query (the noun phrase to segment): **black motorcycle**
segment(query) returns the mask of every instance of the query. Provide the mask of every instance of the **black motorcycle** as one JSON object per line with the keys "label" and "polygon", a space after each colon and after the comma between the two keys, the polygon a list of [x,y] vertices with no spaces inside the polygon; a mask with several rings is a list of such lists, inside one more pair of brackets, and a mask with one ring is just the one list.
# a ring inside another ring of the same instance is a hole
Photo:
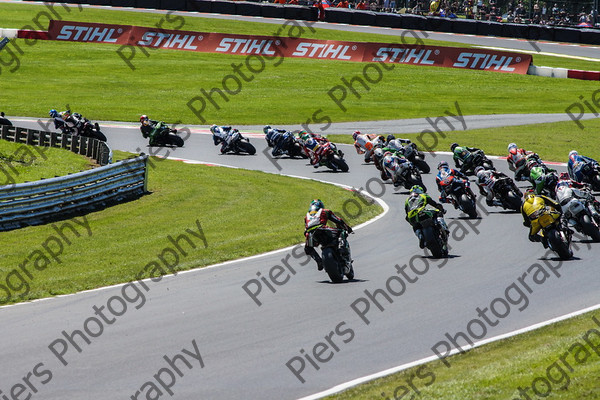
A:
{"label": "black motorcycle", "polygon": [[500,172],[496,172],[495,182],[493,188],[495,197],[500,203],[503,208],[515,211],[520,211],[522,202],[523,193],[520,191],[511,178]]}
{"label": "black motorcycle", "polygon": [[419,169],[421,173],[430,173],[430,167],[425,161],[425,155],[423,151],[418,150],[416,144],[411,142],[403,147],[403,153],[404,157],[410,161]]}
{"label": "black motorcycle", "polygon": [[55,124],[58,129],[65,133],[93,138],[106,142],[107,140],[106,136],[101,132],[98,123],[92,123],[88,119],[77,113],[74,113],[63,122],[57,121],[55,118]]}
{"label": "black motorcycle", "polygon": [[4,112],[0,112],[0,125],[4,125],[11,126],[13,125],[9,120],[5,118],[5,114]]}
{"label": "black motorcycle", "polygon": [[[307,237],[308,241],[319,244],[321,248],[323,266],[329,277],[333,283],[341,283],[345,275],[348,280],[354,279],[354,272],[352,262],[346,262],[347,259],[350,259],[350,247],[347,238],[348,233],[346,230],[319,226],[314,229],[307,228]],[[342,255],[342,251],[347,256]]]}
{"label": "black motorcycle", "polygon": [[477,218],[476,199],[469,187],[469,180],[459,178],[453,175],[448,175],[446,178],[440,181],[440,185],[443,189],[446,196],[451,202],[455,208],[459,209],[471,218]]}
{"label": "black motorcycle", "polygon": [[144,137],[150,136],[151,138],[149,146],[162,147],[182,147],[184,144],[184,139],[177,135],[177,129],[172,129],[164,122],[160,121],[154,126],[153,131],[150,135],[144,134]]}
{"label": "black motorcycle", "polygon": [[482,166],[486,170],[495,170],[493,163],[485,154],[482,150],[476,150],[471,153],[472,160],[469,168],[464,169],[464,164],[460,171],[466,175],[472,176],[475,175],[474,171],[478,166]]}
{"label": "black motorcycle", "polygon": [[407,217],[411,220],[418,221],[416,228],[421,230],[425,246],[431,253],[434,258],[444,258],[448,256],[448,236],[445,229],[441,225],[437,218],[438,211],[428,207],[424,207],[419,209],[410,211]]}
{"label": "black motorcycle", "polygon": [[232,151],[236,154],[242,153],[246,153],[250,155],[255,155],[256,151],[255,147],[251,144],[247,138],[243,137],[241,133],[236,129],[234,129],[231,134],[229,141],[228,151]]}
{"label": "black motorcycle", "polygon": [[581,171],[583,174],[583,179],[581,183],[586,183],[590,185],[594,191],[600,191],[600,166],[598,163],[588,162],[582,167]]}

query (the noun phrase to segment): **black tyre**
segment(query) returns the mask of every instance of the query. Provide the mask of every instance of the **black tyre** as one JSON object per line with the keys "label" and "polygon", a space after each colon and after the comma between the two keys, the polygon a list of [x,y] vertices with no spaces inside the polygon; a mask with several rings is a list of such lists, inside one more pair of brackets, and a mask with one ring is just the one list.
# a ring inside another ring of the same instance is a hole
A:
{"label": "black tyre", "polygon": [[337,259],[332,248],[324,248],[322,252],[322,256],[323,264],[324,268],[328,275],[330,279],[333,283],[339,283],[343,281],[343,267],[339,264]]}
{"label": "black tyre", "polygon": [[386,171],[382,170],[381,172],[380,170],[381,179],[384,181],[386,181],[390,179],[390,178]]}
{"label": "black tyre", "polygon": [[592,178],[592,180],[591,184],[594,191],[600,191],[600,174],[596,173]]}
{"label": "black tyre", "polygon": [[509,191],[511,192],[508,192],[505,200],[510,209],[516,211],[520,211],[522,202],[521,197],[517,197],[517,196],[513,191]]}
{"label": "black tyre", "polygon": [[429,173],[431,169],[430,168],[430,167],[425,161],[418,158],[415,158],[414,163],[416,166],[421,172],[422,173]]}
{"label": "black tyre", "polygon": [[343,172],[348,172],[349,168],[347,164],[343,159],[336,155],[333,155],[332,159],[330,161],[331,164]]}
{"label": "black tyre", "polygon": [[581,222],[582,229],[584,234],[590,237],[591,237],[594,242],[600,242],[600,231],[596,225],[594,224],[589,215],[584,215]]}
{"label": "black tyre", "polygon": [[179,147],[183,147],[184,143],[184,139],[176,135],[169,135],[169,140],[172,145]]}
{"label": "black tyre", "polygon": [[551,229],[546,231],[547,239],[550,245],[554,252],[556,252],[560,259],[566,260],[571,258],[573,256],[573,252],[570,248],[570,244],[564,241],[562,236],[560,232],[556,229]]}
{"label": "black tyre", "polygon": [[477,218],[477,212],[475,204],[467,194],[462,194],[460,198],[460,202],[462,210],[471,218]]}
{"label": "black tyre", "polygon": [[434,228],[430,226],[430,227],[423,228],[422,232],[426,246],[429,250],[434,258],[443,258],[447,256],[447,251],[444,250],[443,245],[440,240],[437,236]]}
{"label": "black tyre", "polygon": [[254,155],[256,153],[256,149],[255,148],[251,143],[244,141],[240,141],[238,144],[239,150],[245,152],[250,155]]}
{"label": "black tyre", "polygon": [[291,156],[294,157],[298,157],[306,159],[309,157],[303,152],[301,145],[298,143],[294,143],[292,147],[292,152]]}

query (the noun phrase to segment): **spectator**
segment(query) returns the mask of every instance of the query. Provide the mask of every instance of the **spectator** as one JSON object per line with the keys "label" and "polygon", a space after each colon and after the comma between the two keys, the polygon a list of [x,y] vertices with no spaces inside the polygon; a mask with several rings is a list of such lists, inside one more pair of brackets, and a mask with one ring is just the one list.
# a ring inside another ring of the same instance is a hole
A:
{"label": "spectator", "polygon": [[341,0],[337,3],[336,7],[339,8],[349,8],[349,2],[346,0]]}
{"label": "spectator", "polygon": [[363,0],[362,0],[356,5],[356,9],[359,10],[367,10],[368,8],[367,3]]}

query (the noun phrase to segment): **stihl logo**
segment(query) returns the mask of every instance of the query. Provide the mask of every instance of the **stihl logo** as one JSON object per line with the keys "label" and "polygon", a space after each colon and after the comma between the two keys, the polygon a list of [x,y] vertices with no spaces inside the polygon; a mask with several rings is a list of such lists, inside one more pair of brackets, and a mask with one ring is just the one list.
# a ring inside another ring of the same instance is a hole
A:
{"label": "stihl logo", "polygon": [[192,43],[197,39],[201,40],[198,35],[182,34],[175,34],[156,32],[147,32],[142,36],[142,40],[137,43],[140,46],[145,46],[166,48],[170,48],[191,50],[195,50],[198,48]]}
{"label": "stihl logo", "polygon": [[481,53],[477,53],[461,52],[456,61],[453,65],[453,67],[475,69],[491,69],[512,72],[516,69],[515,68],[509,67],[514,57],[502,56],[498,57],[497,55]]}
{"label": "stihl logo", "polygon": [[122,29],[81,26],[64,25],[61,29],[59,34],[55,40],[83,41],[92,42],[97,42],[116,43],[119,36],[114,36],[115,33],[122,34]]}
{"label": "stihl logo", "polygon": [[342,45],[314,43],[309,43],[303,42],[299,43],[292,55],[298,57],[320,58],[350,60],[351,56],[345,54],[350,49],[350,45]]}
{"label": "stihl logo", "polygon": [[244,39],[238,38],[223,38],[219,44],[215,51],[219,52],[239,54],[258,54],[275,55],[274,51],[269,49],[273,45],[273,40]]}
{"label": "stihl logo", "polygon": [[422,49],[421,50],[414,48],[410,49],[404,48],[396,48],[380,47],[372,61],[381,62],[388,62],[393,63],[393,62],[409,64],[434,65],[435,61],[429,59],[433,50],[427,49],[428,50]]}

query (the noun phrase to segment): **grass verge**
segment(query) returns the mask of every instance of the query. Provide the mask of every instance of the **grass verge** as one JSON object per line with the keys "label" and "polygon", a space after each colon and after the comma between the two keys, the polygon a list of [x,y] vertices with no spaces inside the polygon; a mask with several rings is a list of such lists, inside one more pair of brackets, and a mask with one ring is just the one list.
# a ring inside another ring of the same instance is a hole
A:
{"label": "grass verge", "polygon": [[[477,114],[562,112],[581,95],[588,100],[597,86],[594,82],[462,70],[447,68],[390,65],[391,71],[375,65],[365,70],[367,64],[359,63],[288,58],[265,61],[264,69],[254,59],[253,74],[243,66],[242,71],[248,80],[224,99],[218,94],[214,94],[217,107],[205,99],[206,109],[201,113],[205,123],[238,124],[279,124],[312,121],[311,130],[326,125],[326,118],[334,122],[407,118],[439,115],[458,99],[463,114]],[[49,109],[70,107],[95,120],[137,121],[140,114],[150,114],[162,120],[192,124],[204,123],[187,107],[190,100],[213,88],[223,89],[223,79],[233,72],[232,64],[245,63],[246,57],[242,56],[157,50],[150,50],[147,58],[141,52],[131,61],[136,68],[133,72],[117,54],[119,47],[114,45],[40,41],[29,47],[23,40],[16,40],[24,54],[19,57],[20,67],[12,73],[7,59],[0,86],[4,111],[9,115],[46,116]],[[182,21],[166,22],[166,15],[91,9],[79,10],[73,6],[70,13],[61,12],[64,19],[153,26],[163,21],[163,28],[177,27]],[[280,25],[210,19],[188,16],[181,28],[190,30],[264,34],[274,34]],[[0,26],[17,28],[30,23],[38,11],[45,10],[43,6],[0,4],[1,17]],[[326,30],[318,30],[313,34],[306,26],[302,37],[344,40],[398,42],[398,37]],[[592,69],[598,67],[598,63],[556,58],[544,59],[544,65]],[[354,92],[343,85],[342,77],[349,81],[355,77],[362,79],[366,86],[356,81],[353,85]],[[286,36],[291,29],[289,25],[281,34]],[[336,104],[334,97],[340,98],[345,95],[345,99]],[[365,81],[364,70],[369,76],[370,83]],[[9,56],[5,48],[3,57]],[[200,109],[200,102],[193,105]]]}
{"label": "grass verge", "polygon": [[54,148],[43,148],[0,140],[0,186],[66,175],[88,169],[92,167],[92,161],[74,153],[60,149]]}
{"label": "grass verge", "polygon": [[[482,400],[502,399],[527,400],[543,398],[565,400],[600,399],[600,387],[598,383],[600,376],[600,311],[594,311],[514,337],[482,346],[446,359],[450,364],[450,368],[438,360],[352,388],[344,392],[326,398],[339,400],[362,399],[401,399]],[[583,340],[586,335],[590,342]]]}
{"label": "grass verge", "polygon": [[[54,259],[44,247],[45,243],[57,253],[59,245],[46,242],[52,236],[58,236],[54,226],[61,226],[68,221],[26,228],[2,233],[3,253],[0,268],[0,284],[15,288],[10,298],[0,290],[0,303],[15,302],[68,293],[134,280],[149,262],[155,261],[164,248],[170,245],[167,236],[177,237],[188,229],[198,232],[196,221],[200,223],[209,247],[199,246],[185,257],[181,257],[176,270],[186,270],[247,256],[303,242],[303,218],[311,199],[320,198],[332,210],[341,210],[345,200],[355,196],[352,192],[328,184],[251,171],[199,165],[190,165],[175,161],[152,159],[154,166],[149,173],[149,194],[137,200],[111,207],[76,219],[84,225],[89,224],[90,231],[73,223],[78,230],[79,236],[73,230],[65,229],[69,244],[63,239],[64,248],[63,253]],[[363,208],[356,218],[346,217],[347,221],[353,225],[368,220],[382,211],[378,205]],[[156,272],[149,270],[141,275],[147,277],[156,276]],[[130,156],[125,153],[115,152],[115,159]],[[22,269],[23,265],[34,277],[28,279]],[[10,272],[16,269],[24,280]]]}
{"label": "grass verge", "polygon": [[[600,139],[600,118],[584,121],[580,121],[584,129],[580,129],[572,121],[481,129],[463,131],[443,132],[444,136],[437,134],[434,139],[431,135],[411,134],[398,134],[397,137],[409,138],[416,143],[420,149],[430,148],[434,151],[450,151],[450,145],[454,142],[464,145],[481,148],[489,155],[506,155],[508,143],[514,142],[520,147],[536,152],[546,161],[567,162],[569,151],[574,149],[585,155],[600,160],[600,149],[590,144],[597,143]],[[328,139],[340,143],[353,143],[352,135],[327,135]]]}

